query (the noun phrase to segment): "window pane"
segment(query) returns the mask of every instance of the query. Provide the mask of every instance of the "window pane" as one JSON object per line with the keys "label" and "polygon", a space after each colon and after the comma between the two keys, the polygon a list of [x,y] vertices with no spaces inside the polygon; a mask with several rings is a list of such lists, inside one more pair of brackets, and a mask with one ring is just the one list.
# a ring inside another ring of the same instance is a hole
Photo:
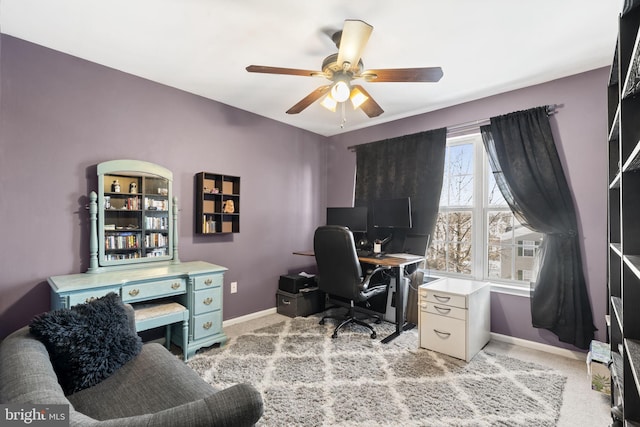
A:
{"label": "window pane", "polygon": [[464,212],[449,212],[447,215],[447,219],[448,241],[459,242],[466,242],[470,243],[472,239],[471,232],[472,217],[470,212],[462,211]]}
{"label": "window pane", "polygon": [[505,280],[512,280],[512,263],[514,246],[508,246],[490,245],[488,248],[488,278],[495,278]]}
{"label": "window pane", "polygon": [[473,206],[473,193],[474,185],[473,172],[474,174],[473,159],[474,148],[473,144],[461,144],[447,147],[445,163],[444,179],[440,202],[440,206]]}
{"label": "window pane", "polygon": [[487,277],[505,280],[517,280],[527,282],[531,280],[535,257],[542,239],[543,235],[529,229],[517,221],[510,211],[492,211],[487,214],[488,225],[489,245],[487,249]]}
{"label": "window pane", "polygon": [[471,257],[472,253],[470,244],[457,242],[447,244],[447,271],[451,272],[467,274],[471,274],[471,265],[472,267]]}
{"label": "window pane", "polygon": [[472,274],[472,248],[471,244],[472,240],[472,213],[469,211],[441,211],[438,216],[436,225],[431,245],[427,255],[427,263],[429,268],[441,271],[468,274]]}
{"label": "window pane", "polygon": [[430,246],[427,253],[427,265],[429,269],[441,271],[446,271],[446,253],[445,244],[442,242],[433,241]]}
{"label": "window pane", "polygon": [[492,173],[489,165],[487,163],[486,167],[488,172],[488,184],[487,201],[489,206],[508,206],[498,186],[493,173]]}
{"label": "window pane", "polygon": [[488,216],[488,227],[487,225],[489,244],[495,244],[507,241],[512,244],[513,236],[513,225],[514,219],[513,214],[509,211],[502,211],[498,212],[490,212]]}

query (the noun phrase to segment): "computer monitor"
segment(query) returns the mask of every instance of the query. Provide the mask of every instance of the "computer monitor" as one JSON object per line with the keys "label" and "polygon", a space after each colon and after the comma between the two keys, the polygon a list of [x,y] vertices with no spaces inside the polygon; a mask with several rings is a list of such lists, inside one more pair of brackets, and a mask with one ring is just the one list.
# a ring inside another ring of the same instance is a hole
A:
{"label": "computer monitor", "polygon": [[327,225],[338,225],[347,227],[353,232],[367,232],[367,207],[327,207]]}
{"label": "computer monitor", "polygon": [[373,215],[374,227],[379,228],[400,228],[407,229],[412,227],[411,208],[411,204],[409,196],[403,198],[399,198],[384,200],[375,200],[373,203]]}

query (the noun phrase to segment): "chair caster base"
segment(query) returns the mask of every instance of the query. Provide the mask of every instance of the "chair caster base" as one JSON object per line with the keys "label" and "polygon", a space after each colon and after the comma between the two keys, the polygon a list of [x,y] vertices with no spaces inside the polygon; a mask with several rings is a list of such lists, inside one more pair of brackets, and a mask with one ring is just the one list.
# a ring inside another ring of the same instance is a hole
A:
{"label": "chair caster base", "polygon": [[336,339],[338,337],[337,333],[333,333],[331,336],[331,338]]}
{"label": "chair caster base", "polygon": [[374,339],[378,336],[377,335],[374,331],[373,333],[371,333],[370,337],[372,338],[370,339]]}
{"label": "chair caster base", "polygon": [[319,322],[320,325],[324,325],[325,324],[325,320],[323,319],[322,318]]}

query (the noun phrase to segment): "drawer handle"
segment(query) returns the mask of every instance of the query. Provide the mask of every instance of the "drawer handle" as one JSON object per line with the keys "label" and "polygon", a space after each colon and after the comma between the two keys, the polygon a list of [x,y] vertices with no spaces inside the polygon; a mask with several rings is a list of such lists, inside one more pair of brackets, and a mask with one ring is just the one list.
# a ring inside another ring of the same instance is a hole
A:
{"label": "drawer handle", "polygon": [[204,284],[208,286],[212,284],[213,283],[212,279],[209,278],[205,280],[204,283]]}
{"label": "drawer handle", "polygon": [[171,284],[171,288],[174,290],[179,289],[181,286],[182,285],[178,282]]}
{"label": "drawer handle", "polygon": [[137,296],[139,293],[140,292],[139,289],[133,289],[129,291],[129,295],[133,297]]}
{"label": "drawer handle", "polygon": [[446,296],[444,296],[434,295],[434,298],[441,302],[448,302],[451,298],[452,297]]}
{"label": "drawer handle", "polygon": [[203,328],[207,330],[211,328],[213,324],[211,323],[213,322],[209,321],[203,324]]}
{"label": "drawer handle", "polygon": [[424,302],[422,303],[421,304],[421,308],[426,309],[428,306],[428,304]]}
{"label": "drawer handle", "polygon": [[286,305],[290,305],[291,304],[290,300],[286,299],[282,299],[282,303]]}
{"label": "drawer handle", "polygon": [[451,334],[451,333],[439,331],[440,330],[433,329],[434,332],[441,337],[446,338],[448,338]]}
{"label": "drawer handle", "polygon": [[446,314],[450,313],[451,309],[449,308],[445,308],[439,307],[434,305],[434,307],[438,312],[442,314]]}
{"label": "drawer handle", "polygon": [[208,305],[210,305],[213,301],[214,300],[210,297],[207,298],[203,300],[203,304]]}

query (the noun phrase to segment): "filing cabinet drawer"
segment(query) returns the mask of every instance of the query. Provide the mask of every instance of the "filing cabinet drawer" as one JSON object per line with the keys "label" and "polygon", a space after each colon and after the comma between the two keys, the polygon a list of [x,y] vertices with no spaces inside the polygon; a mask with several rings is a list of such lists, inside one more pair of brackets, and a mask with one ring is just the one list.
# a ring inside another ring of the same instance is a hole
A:
{"label": "filing cabinet drawer", "polygon": [[194,292],[194,301],[193,314],[197,315],[215,310],[219,310],[221,307],[221,288],[217,287],[216,288],[197,291]]}
{"label": "filing cabinet drawer", "polygon": [[221,316],[221,310],[216,311],[199,315],[193,316],[193,338],[196,340],[210,336],[221,332],[222,321]]}
{"label": "filing cabinet drawer", "polygon": [[125,302],[132,302],[157,298],[172,295],[182,294],[186,292],[186,281],[182,278],[177,278],[173,279],[128,285],[122,287],[122,300]]}
{"label": "filing cabinet drawer", "polygon": [[467,316],[467,310],[460,308],[446,305],[442,304],[435,304],[431,302],[424,302],[424,300],[421,304],[421,310],[430,313],[443,316],[462,320],[466,320]]}
{"label": "filing cabinet drawer", "polygon": [[466,359],[466,343],[465,322],[466,321],[425,312],[420,312],[421,317],[422,327],[420,330],[422,346],[426,348],[462,359]]}
{"label": "filing cabinet drawer", "polygon": [[445,292],[435,291],[427,289],[421,292],[426,293],[421,300],[425,301],[430,302],[441,305],[444,304],[450,306],[462,308],[464,309],[467,308],[465,295],[459,295],[447,293]]}
{"label": "filing cabinet drawer", "polygon": [[208,289],[216,287],[221,287],[223,283],[223,274],[211,274],[209,275],[205,275],[194,277],[194,290]]}
{"label": "filing cabinet drawer", "polygon": [[114,288],[93,289],[89,291],[83,292],[79,292],[68,296],[68,303],[67,308],[75,305],[89,302],[96,299],[104,296],[111,292],[113,292],[119,295],[120,291],[119,287],[112,287]]}
{"label": "filing cabinet drawer", "polygon": [[307,288],[303,291],[294,294],[280,290],[276,293],[277,299],[277,312],[289,317],[306,316],[323,311],[325,306],[325,293],[316,288]]}

